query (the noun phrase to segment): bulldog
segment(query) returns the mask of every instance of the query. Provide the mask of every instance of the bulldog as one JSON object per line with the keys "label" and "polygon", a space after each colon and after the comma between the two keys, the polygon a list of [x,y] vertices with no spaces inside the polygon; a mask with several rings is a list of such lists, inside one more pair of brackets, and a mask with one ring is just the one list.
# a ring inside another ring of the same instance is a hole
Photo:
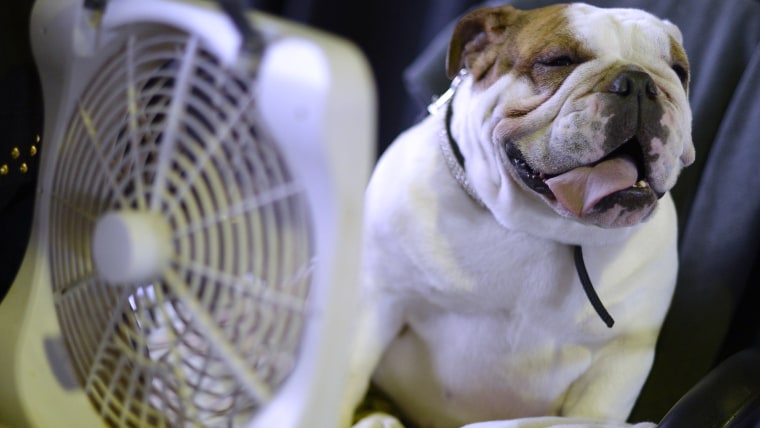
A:
{"label": "bulldog", "polygon": [[623,426],[651,367],[656,340],[674,289],[677,268],[676,213],[669,193],[681,170],[694,160],[688,92],[689,66],[678,27],[643,11],[631,9],[603,9],[584,4],[566,4],[525,11],[508,6],[478,9],[461,18],[452,34],[446,66],[453,85],[424,120],[402,133],[380,158],[367,188],[362,298],[348,403],[356,406],[371,382],[397,406],[396,415],[373,413],[355,423],[360,428],[405,426],[421,428],[551,426]]}

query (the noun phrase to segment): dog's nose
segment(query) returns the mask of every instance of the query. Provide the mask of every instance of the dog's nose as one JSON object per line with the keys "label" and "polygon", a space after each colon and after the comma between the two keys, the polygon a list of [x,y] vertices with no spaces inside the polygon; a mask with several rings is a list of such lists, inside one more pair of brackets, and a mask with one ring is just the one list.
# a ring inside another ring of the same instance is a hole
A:
{"label": "dog's nose", "polygon": [[627,70],[622,72],[613,79],[609,86],[608,91],[623,97],[635,96],[639,96],[643,95],[650,99],[656,98],[658,93],[658,89],[650,75],[646,72],[635,70]]}

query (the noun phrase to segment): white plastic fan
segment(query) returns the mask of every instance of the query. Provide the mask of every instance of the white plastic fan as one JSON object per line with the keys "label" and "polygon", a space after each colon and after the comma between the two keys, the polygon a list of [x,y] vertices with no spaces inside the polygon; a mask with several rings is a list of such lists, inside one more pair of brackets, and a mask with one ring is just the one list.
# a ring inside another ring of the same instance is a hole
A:
{"label": "white plastic fan", "polygon": [[323,33],[250,11],[245,19],[263,35],[265,49],[260,59],[244,49],[244,33],[214,3],[162,0],[113,0],[106,2],[37,0],[32,17],[32,41],[45,97],[45,128],[32,238],[21,270],[0,308],[0,427],[177,426],[336,427],[346,373],[355,283],[358,270],[362,196],[374,154],[374,96],[371,76],[362,55],[349,43]]}

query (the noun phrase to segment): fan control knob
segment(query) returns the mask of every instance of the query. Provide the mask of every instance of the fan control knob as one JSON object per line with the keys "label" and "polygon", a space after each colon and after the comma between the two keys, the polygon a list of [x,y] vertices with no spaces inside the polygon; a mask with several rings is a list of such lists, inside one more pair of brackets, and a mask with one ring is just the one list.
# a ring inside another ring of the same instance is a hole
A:
{"label": "fan control knob", "polygon": [[96,270],[99,276],[108,282],[119,284],[145,282],[155,279],[167,267],[171,250],[171,229],[166,219],[157,213],[146,211],[112,211],[104,214],[97,220],[92,238],[92,254]]}

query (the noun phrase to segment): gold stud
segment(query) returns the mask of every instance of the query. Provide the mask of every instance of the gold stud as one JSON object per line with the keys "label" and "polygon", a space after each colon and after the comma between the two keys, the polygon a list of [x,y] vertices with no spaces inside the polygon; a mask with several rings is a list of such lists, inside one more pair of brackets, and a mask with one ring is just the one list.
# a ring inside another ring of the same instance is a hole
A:
{"label": "gold stud", "polygon": [[19,170],[22,174],[26,174],[28,171],[28,165],[24,162],[20,164]]}
{"label": "gold stud", "polygon": [[10,155],[11,154],[12,159],[18,159],[20,156],[20,150],[16,147],[12,148]]}
{"label": "gold stud", "polygon": [[30,148],[29,153],[31,157],[34,157],[37,153],[37,147],[34,145],[33,144]]}
{"label": "gold stud", "polygon": [[38,134],[36,134],[35,137],[35,142],[38,143],[41,141],[41,136]]}
{"label": "gold stud", "polygon": [[0,176],[3,176],[8,174],[9,170],[8,165],[6,164],[4,164],[0,166]]}

